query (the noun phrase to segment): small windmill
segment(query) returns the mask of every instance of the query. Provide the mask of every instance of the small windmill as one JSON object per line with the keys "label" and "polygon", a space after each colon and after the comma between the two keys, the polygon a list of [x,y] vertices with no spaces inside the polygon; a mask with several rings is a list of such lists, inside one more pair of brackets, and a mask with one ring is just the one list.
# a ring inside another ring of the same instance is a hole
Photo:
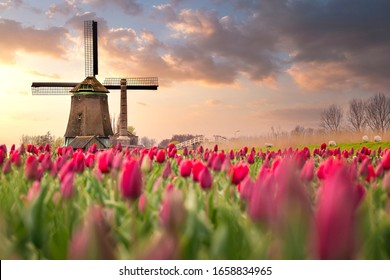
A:
{"label": "small windmill", "polygon": [[124,145],[132,144],[127,129],[127,90],[157,90],[158,86],[158,77],[124,78],[110,78],[105,80],[103,85],[95,77],[98,73],[98,47],[97,22],[93,21],[84,21],[85,74],[86,78],[80,83],[58,82],[32,82],[32,95],[67,95],[71,94],[71,105],[68,123],[65,135],[65,145],[75,148],[86,148],[96,142],[100,148],[106,148],[110,146],[110,138],[114,135],[109,116],[107,89],[117,90],[121,90],[120,123],[120,130],[118,140]]}

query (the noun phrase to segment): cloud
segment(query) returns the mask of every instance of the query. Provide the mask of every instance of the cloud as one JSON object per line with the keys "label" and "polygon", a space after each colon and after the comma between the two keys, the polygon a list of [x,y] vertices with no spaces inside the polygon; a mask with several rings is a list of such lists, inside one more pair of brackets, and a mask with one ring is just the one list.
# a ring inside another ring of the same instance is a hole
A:
{"label": "cloud", "polygon": [[82,11],[78,8],[76,0],[65,0],[65,1],[58,4],[51,4],[45,14],[50,18],[52,18],[57,15],[60,14],[67,16],[78,12],[80,12]]}
{"label": "cloud", "polygon": [[0,1],[0,10],[5,9],[16,8],[20,7],[23,3],[23,1],[21,0],[8,0],[6,1]]}
{"label": "cloud", "polygon": [[62,59],[65,56],[66,50],[65,44],[66,40],[67,30],[64,28],[53,27],[46,30],[37,29],[33,27],[24,27],[18,22],[13,20],[3,19],[0,18],[0,33],[2,37],[0,41],[0,63],[4,63],[11,64],[15,62],[15,58],[18,51],[23,51],[31,53],[40,54]]}
{"label": "cloud", "polygon": [[[222,10],[183,8],[187,1],[180,1],[180,6],[167,3],[153,6],[152,18],[168,28],[161,36],[147,29],[135,30],[129,27],[117,28],[110,28],[105,20],[92,13],[75,16],[69,22],[78,27],[82,35],[82,19],[96,18],[99,22],[99,43],[101,57],[100,61],[115,75],[126,75],[133,72],[137,76],[161,76],[160,83],[166,85],[175,82],[194,82],[212,85],[231,84],[237,83],[242,77],[276,88],[281,74],[287,74],[305,91],[335,91],[348,90],[359,87],[368,90],[387,90],[390,85],[388,77],[390,70],[390,41],[389,36],[390,18],[386,13],[390,8],[390,2],[385,0],[357,0],[352,3],[347,0],[277,0],[273,1],[231,0],[227,1],[213,0],[212,3],[224,6]],[[106,1],[98,0],[83,0],[84,3],[100,6],[105,5]],[[140,6],[136,1],[115,1],[115,5],[129,5]]]}
{"label": "cloud", "polygon": [[123,11],[125,14],[133,16],[142,14],[143,10],[143,9],[142,5],[135,0],[113,0],[109,1],[103,0],[82,0],[83,3],[89,4],[96,7],[103,7],[109,4],[113,4],[119,7],[121,11]]}
{"label": "cloud", "polygon": [[[352,2],[347,0],[309,1],[262,1],[259,24],[271,26],[279,34],[281,41],[285,44],[284,51],[290,53],[290,73],[297,83],[306,88],[316,90],[323,88],[338,88],[342,85],[348,87],[362,84],[366,86],[386,88],[390,85],[388,77],[390,70],[390,39],[388,31],[390,26],[390,19],[387,14],[390,9],[390,2],[385,0],[357,0]],[[326,73],[326,71],[332,71],[336,73]],[[314,75],[311,71],[316,72],[318,76]]]}
{"label": "cloud", "polygon": [[388,75],[390,71],[390,41],[389,36],[390,18],[388,14],[390,2],[385,0],[357,0],[352,3],[348,0],[308,0],[244,1],[232,0],[228,1],[212,0],[215,4],[227,7],[232,11],[238,10],[240,14],[223,14],[214,10],[194,9],[179,9],[173,5],[167,4],[154,6],[154,16],[164,21],[171,30],[171,42],[166,42],[167,51],[162,56],[170,76],[178,80],[194,80],[214,84],[231,84],[243,74],[255,81],[275,80],[282,73],[287,73],[304,89],[312,91],[337,90],[344,88],[350,89],[357,86],[367,89],[384,90],[390,86]]}
{"label": "cloud", "polygon": [[206,105],[219,105],[223,103],[221,100],[211,99],[207,99],[205,102]]}
{"label": "cloud", "polygon": [[60,80],[61,78],[62,77],[58,74],[53,74],[55,73],[50,74],[42,73],[38,71],[34,70],[29,70],[28,73],[34,75],[34,76],[38,76],[46,78]]}

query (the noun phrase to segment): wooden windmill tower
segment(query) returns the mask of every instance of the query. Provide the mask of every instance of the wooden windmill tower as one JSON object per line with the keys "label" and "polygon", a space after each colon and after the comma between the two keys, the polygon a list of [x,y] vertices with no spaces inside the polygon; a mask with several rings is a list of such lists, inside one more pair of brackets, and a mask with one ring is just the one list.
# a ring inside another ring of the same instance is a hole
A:
{"label": "wooden windmill tower", "polygon": [[158,87],[158,77],[152,77],[133,78],[117,79],[115,78],[107,79],[103,85],[95,77],[98,73],[98,49],[97,22],[93,21],[84,21],[85,74],[86,78],[80,83],[48,82],[44,83],[40,82],[36,82],[32,83],[32,95],[67,95],[71,94],[71,105],[68,123],[65,135],[65,145],[75,148],[86,148],[94,143],[98,144],[99,148],[106,148],[110,146],[110,139],[114,134],[111,125],[108,104],[108,89],[121,89],[121,108],[120,119],[121,127],[118,139],[123,145],[129,145],[130,141],[127,131],[127,89],[134,90],[156,90]]}

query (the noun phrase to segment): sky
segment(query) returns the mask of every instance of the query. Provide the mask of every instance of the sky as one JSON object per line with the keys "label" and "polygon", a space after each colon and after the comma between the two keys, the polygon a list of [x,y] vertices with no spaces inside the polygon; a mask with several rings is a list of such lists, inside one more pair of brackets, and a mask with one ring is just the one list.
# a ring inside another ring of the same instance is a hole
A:
{"label": "sky", "polygon": [[[70,96],[31,96],[31,83],[44,81],[81,82],[84,78],[83,20],[94,20],[98,21],[99,51],[99,79],[102,83],[106,77],[133,77],[156,76],[160,79],[158,91],[128,91],[128,123],[136,128],[137,135],[161,140],[182,133],[226,136],[259,136],[270,132],[272,128],[289,132],[298,125],[314,128],[319,128],[321,111],[333,103],[345,107],[352,98],[366,99],[379,92],[389,95],[390,88],[390,1],[386,0],[148,0],[68,0],[62,1],[0,0],[0,144],[18,144],[22,134],[42,135],[49,131],[56,136],[64,136],[70,109]],[[118,118],[120,93],[114,90],[109,93],[109,108],[112,118]]]}

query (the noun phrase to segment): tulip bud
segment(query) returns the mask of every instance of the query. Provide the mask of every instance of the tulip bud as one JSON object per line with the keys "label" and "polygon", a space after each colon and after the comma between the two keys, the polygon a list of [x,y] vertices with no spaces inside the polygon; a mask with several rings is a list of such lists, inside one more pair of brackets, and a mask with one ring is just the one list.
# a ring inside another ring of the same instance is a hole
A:
{"label": "tulip bud", "polygon": [[25,176],[27,179],[32,181],[37,180],[39,179],[38,168],[38,161],[34,155],[29,155],[25,163],[25,171],[24,169]]}
{"label": "tulip bud", "polygon": [[122,167],[122,170],[119,175],[119,187],[122,194],[124,198],[126,198],[134,200],[138,198],[141,194],[142,190],[142,173],[140,167],[136,159],[130,159],[129,161],[125,161]]}
{"label": "tulip bud", "polygon": [[156,161],[159,163],[164,163],[166,158],[166,155],[164,150],[158,150],[156,157]]}
{"label": "tulip bud", "polygon": [[162,177],[165,179],[167,179],[170,175],[172,171],[171,164],[170,160],[169,162],[168,160],[165,165],[162,173]]}
{"label": "tulip bud", "polygon": [[172,232],[176,232],[180,227],[183,223],[185,219],[186,211],[184,204],[184,198],[182,192],[178,190],[173,190],[165,193],[165,197],[162,203],[162,207],[160,212],[160,216],[162,224],[168,231]]}
{"label": "tulip bud", "polygon": [[199,177],[200,173],[205,167],[205,165],[200,161],[195,161],[197,162],[193,163],[192,170],[192,177],[194,181],[199,182]]}
{"label": "tulip bud", "polygon": [[191,174],[192,166],[192,162],[189,160],[183,160],[180,162],[179,169],[180,175],[183,177],[189,177]]}
{"label": "tulip bud", "polygon": [[207,190],[211,188],[212,186],[213,181],[212,176],[210,172],[208,167],[204,167],[200,172],[199,177],[199,181],[202,189]]}
{"label": "tulip bud", "polygon": [[102,173],[109,173],[111,169],[112,165],[113,157],[112,151],[108,150],[101,153],[100,154],[98,158],[98,167]]}
{"label": "tulip bud", "polygon": [[11,172],[11,160],[9,160],[11,159],[7,160],[2,169],[2,172],[5,174],[7,174]]}
{"label": "tulip bud", "polygon": [[1,148],[0,150],[0,167],[2,165],[5,159],[5,154]]}
{"label": "tulip bud", "polygon": [[74,180],[74,175],[71,171],[64,176],[64,177],[61,183],[60,191],[61,191],[62,196],[64,199],[68,199],[72,197],[74,192],[74,188],[73,184]]}

